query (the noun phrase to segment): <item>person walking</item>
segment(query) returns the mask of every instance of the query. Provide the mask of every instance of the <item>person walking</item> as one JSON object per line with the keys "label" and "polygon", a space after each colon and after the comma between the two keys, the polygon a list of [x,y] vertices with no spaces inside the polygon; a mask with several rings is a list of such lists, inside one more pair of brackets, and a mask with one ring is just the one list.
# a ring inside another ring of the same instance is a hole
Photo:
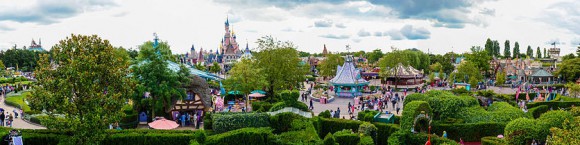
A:
{"label": "person walking", "polygon": [[314,109],[313,104],[313,99],[310,99],[310,105],[309,109],[312,110]]}
{"label": "person walking", "polygon": [[4,126],[5,117],[4,112],[0,112],[0,126]]}
{"label": "person walking", "polygon": [[330,117],[333,118],[334,118],[335,112],[332,110],[330,110]]}
{"label": "person walking", "polygon": [[336,113],[335,114],[335,118],[340,118],[340,112],[341,112],[339,107],[338,106]]}
{"label": "person walking", "polygon": [[351,107],[352,106],[350,102],[349,101],[347,111],[350,115],[352,113],[350,109]]}
{"label": "person walking", "polygon": [[14,119],[12,115],[10,114],[8,114],[8,120],[11,128],[13,125],[13,119]]}

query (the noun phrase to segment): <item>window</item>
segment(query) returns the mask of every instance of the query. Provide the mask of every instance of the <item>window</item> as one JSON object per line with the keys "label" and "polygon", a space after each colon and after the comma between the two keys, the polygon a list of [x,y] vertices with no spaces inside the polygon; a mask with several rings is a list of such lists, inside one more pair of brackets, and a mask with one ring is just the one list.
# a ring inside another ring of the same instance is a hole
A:
{"label": "window", "polygon": [[188,90],[187,95],[185,99],[186,100],[194,100],[195,93],[191,91],[189,91]]}

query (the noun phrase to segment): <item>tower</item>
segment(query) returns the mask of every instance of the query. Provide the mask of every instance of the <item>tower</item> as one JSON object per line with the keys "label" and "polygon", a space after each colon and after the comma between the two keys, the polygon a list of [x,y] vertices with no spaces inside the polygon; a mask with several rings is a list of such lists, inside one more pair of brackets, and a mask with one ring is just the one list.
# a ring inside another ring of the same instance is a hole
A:
{"label": "tower", "polygon": [[328,53],[325,43],[324,45],[323,52],[322,53],[325,58]]}

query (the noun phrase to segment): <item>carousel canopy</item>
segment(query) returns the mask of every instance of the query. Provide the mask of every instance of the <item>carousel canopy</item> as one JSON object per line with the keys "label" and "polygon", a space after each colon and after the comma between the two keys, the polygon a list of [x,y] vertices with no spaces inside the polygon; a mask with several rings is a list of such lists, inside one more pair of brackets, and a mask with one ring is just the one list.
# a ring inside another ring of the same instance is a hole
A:
{"label": "carousel canopy", "polygon": [[[413,78],[418,77],[416,78],[421,78],[423,77],[423,73],[420,71],[416,69],[409,65],[410,66],[405,66],[401,63],[400,63],[395,67],[390,69],[389,71],[392,72],[396,73],[396,76],[400,78]],[[392,75],[388,77],[395,77],[395,75],[394,74],[390,74]]]}
{"label": "carousel canopy", "polygon": [[337,66],[337,71],[336,75],[333,79],[329,80],[332,85],[351,86],[358,86],[367,85],[370,83],[369,82],[361,78],[360,71],[361,70],[356,69],[354,64],[352,61],[352,56],[348,55],[347,55],[346,59],[343,65],[344,66]]}

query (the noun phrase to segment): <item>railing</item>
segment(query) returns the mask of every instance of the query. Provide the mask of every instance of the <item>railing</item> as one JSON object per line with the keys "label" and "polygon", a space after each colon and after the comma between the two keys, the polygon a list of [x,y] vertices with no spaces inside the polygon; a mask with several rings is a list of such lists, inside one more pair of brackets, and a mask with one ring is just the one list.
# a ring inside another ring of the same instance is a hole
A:
{"label": "railing", "polygon": [[274,115],[281,113],[290,112],[300,115],[307,118],[312,118],[312,114],[311,112],[307,112],[300,110],[296,108],[290,107],[287,107],[283,108],[283,109],[272,112],[267,112],[268,114],[273,116]]}

